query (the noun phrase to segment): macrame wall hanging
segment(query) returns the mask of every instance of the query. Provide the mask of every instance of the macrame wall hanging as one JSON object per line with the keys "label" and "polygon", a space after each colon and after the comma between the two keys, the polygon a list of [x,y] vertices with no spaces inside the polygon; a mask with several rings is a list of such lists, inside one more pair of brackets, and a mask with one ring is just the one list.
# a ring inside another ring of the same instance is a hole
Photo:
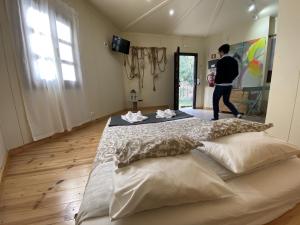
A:
{"label": "macrame wall hanging", "polygon": [[125,56],[124,61],[124,65],[128,79],[132,80],[136,78],[139,80],[139,90],[141,91],[144,85],[145,59],[147,56],[150,67],[151,75],[153,79],[153,91],[156,91],[156,81],[159,74],[165,71],[167,62],[166,52],[166,48],[146,47],[130,47],[130,54]]}

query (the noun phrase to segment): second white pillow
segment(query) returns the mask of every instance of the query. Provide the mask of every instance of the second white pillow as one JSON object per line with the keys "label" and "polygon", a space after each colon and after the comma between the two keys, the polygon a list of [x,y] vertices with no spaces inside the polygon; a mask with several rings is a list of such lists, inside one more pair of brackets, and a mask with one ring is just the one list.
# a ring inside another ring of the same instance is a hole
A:
{"label": "second white pillow", "polygon": [[236,134],[216,139],[212,142],[205,141],[203,142],[204,146],[199,149],[205,152],[228,169],[237,174],[247,173],[260,167],[263,167],[278,161],[285,160],[291,157],[291,156],[299,154],[300,150],[295,146],[283,141],[268,135],[264,132],[253,132],[249,133],[244,133]]}

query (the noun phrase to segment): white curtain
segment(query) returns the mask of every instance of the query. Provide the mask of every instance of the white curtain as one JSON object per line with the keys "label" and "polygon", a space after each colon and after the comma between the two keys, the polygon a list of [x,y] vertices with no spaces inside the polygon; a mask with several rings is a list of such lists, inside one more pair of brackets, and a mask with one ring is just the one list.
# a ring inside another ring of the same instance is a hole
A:
{"label": "white curtain", "polygon": [[[16,42],[22,42],[22,50],[24,69],[24,73],[20,74],[20,84],[22,91],[25,109],[28,121],[32,134],[34,140],[38,140],[66,130],[70,130],[74,127],[81,125],[89,120],[89,112],[86,101],[80,63],[79,50],[77,34],[78,26],[78,20],[76,12],[66,4],[56,0],[16,0],[13,5],[18,11],[20,20],[11,23],[20,26],[15,30]],[[7,10],[12,13],[13,16],[12,10]]]}

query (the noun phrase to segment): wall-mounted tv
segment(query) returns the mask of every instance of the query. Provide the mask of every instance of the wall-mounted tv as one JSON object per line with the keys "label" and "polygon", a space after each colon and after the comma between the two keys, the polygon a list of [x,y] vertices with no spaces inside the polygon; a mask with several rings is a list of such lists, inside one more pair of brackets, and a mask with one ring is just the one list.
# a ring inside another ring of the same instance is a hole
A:
{"label": "wall-mounted tv", "polygon": [[115,35],[113,36],[112,45],[112,50],[118,52],[124,53],[125,54],[129,54],[130,46],[130,41],[123,39],[122,38]]}

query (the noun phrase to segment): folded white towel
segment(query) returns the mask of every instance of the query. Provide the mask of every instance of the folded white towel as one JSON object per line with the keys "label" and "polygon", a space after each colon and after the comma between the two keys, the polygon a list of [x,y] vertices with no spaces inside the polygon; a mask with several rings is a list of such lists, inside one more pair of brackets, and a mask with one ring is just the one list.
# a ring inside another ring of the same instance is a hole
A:
{"label": "folded white towel", "polygon": [[169,119],[175,116],[176,116],[176,114],[174,110],[172,110],[168,109],[163,111],[161,110],[157,110],[156,114],[156,118],[165,118]]}
{"label": "folded white towel", "polygon": [[126,121],[130,123],[133,123],[142,121],[146,119],[148,119],[148,117],[147,116],[143,116],[141,112],[141,111],[136,112],[138,113],[134,113],[130,111],[127,114],[123,115],[121,115],[121,118]]}

